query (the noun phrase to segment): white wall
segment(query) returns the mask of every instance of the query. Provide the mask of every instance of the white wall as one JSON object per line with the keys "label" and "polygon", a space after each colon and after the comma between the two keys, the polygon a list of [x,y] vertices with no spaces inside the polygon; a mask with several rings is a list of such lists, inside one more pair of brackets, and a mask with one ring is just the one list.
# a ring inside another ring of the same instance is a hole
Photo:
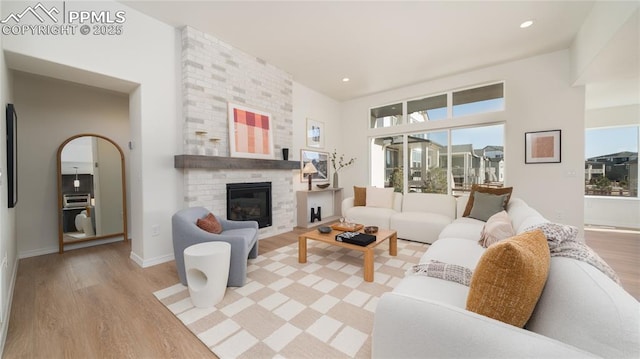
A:
{"label": "white wall", "polygon": [[[58,232],[57,151],[62,142],[72,136],[83,133],[95,133],[110,138],[124,150],[130,137],[129,130],[129,107],[127,95],[45,77],[19,72],[14,72],[14,93],[16,108],[19,114],[18,169],[19,178],[17,216],[18,251],[21,258],[58,251]],[[38,218],[38,226],[33,225],[33,218]]]}
{"label": "white wall", "polygon": [[[111,36],[85,35],[60,36],[10,35],[4,37],[3,47],[6,51],[62,66],[63,69],[82,70],[87,73],[108,76],[110,81],[121,80],[139,85],[130,94],[130,132],[134,147],[130,155],[130,171],[132,258],[144,266],[167,260],[167,254],[172,252],[170,217],[177,209],[182,197],[179,174],[173,167],[173,157],[178,151],[181,135],[176,129],[176,120],[181,113],[176,103],[178,97],[176,29],[116,2],[67,2],[66,7],[81,6],[84,10],[107,11],[126,10],[126,21],[123,25],[123,34]],[[23,11],[31,2],[6,2],[2,13]],[[151,237],[152,226],[159,226],[160,232],[159,236]],[[95,76],[81,76],[78,81],[84,78],[95,80]]]}
{"label": "white wall", "polygon": [[[341,181],[348,195],[353,193],[352,186],[367,184],[369,180],[368,161],[368,138],[364,134],[372,135],[378,132],[368,129],[368,109],[395,101],[433,94],[448,90],[504,80],[506,109],[502,112],[458,119],[447,122],[429,123],[417,129],[423,130],[448,125],[469,125],[473,120],[488,123],[505,121],[505,163],[505,185],[514,187],[514,196],[522,198],[550,220],[583,227],[583,181],[582,177],[584,158],[584,88],[571,86],[569,52],[565,50],[422,83],[345,102],[342,106],[342,117],[341,139],[348,156],[358,156],[356,164],[344,172]],[[524,164],[524,132],[562,129],[562,162],[558,164]]]}
{"label": "white wall", "polygon": [[[8,320],[14,284],[18,266],[17,243],[15,220],[16,209],[8,209],[7,188],[7,175],[6,150],[5,141],[0,141],[0,257],[0,352],[3,350],[8,327]],[[0,51],[0,107],[3,119],[6,103],[13,103],[12,84],[12,75],[6,67],[4,53]],[[6,139],[6,127],[3,122],[0,126],[0,138]],[[5,39],[0,35],[0,49]],[[4,2],[0,2],[0,14],[4,6]],[[6,269],[4,260],[6,257]]]}
{"label": "white wall", "polygon": [[[293,86],[293,147],[290,152],[289,160],[300,160],[300,150],[306,149],[329,153],[330,155],[336,148],[338,155],[344,152],[342,125],[340,114],[340,104],[339,102],[301,84],[294,81]],[[325,136],[324,141],[324,148],[312,148],[307,146],[306,139],[306,125],[307,119],[322,122],[324,125]],[[308,184],[306,181],[302,182],[300,178],[300,174],[298,170],[293,181],[294,185],[294,190],[307,190]]]}

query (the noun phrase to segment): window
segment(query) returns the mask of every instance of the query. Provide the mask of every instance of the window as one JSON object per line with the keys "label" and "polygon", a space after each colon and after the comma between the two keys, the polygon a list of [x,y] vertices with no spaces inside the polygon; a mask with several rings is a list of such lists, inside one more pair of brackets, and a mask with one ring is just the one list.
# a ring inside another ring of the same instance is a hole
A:
{"label": "window", "polygon": [[372,185],[379,187],[394,187],[396,192],[402,192],[403,188],[403,182],[402,178],[403,168],[402,164],[404,140],[404,136],[395,136],[391,137],[383,137],[375,138],[372,142],[370,151],[372,163]]}
{"label": "window", "polygon": [[411,101],[407,101],[408,123],[420,123],[430,121],[441,120],[447,118],[447,94],[440,95]]}
{"label": "window", "polygon": [[504,125],[489,126],[466,128],[451,130],[452,156],[451,154],[453,184],[452,190],[455,195],[470,191],[472,184],[486,184],[494,186],[502,186],[504,182]]}
{"label": "window", "polygon": [[395,126],[402,124],[403,114],[403,103],[397,103],[389,105],[371,109],[370,112],[370,128],[379,128]]}
{"label": "window", "polygon": [[376,186],[393,187],[396,192],[449,193],[449,187],[455,196],[470,191],[472,184],[487,184],[501,187],[504,183],[504,124],[406,134],[399,136],[380,137],[373,139],[371,150],[372,185]]}
{"label": "window", "polygon": [[586,129],[585,134],[585,195],[620,197],[638,197],[638,147],[640,126],[626,126],[620,127]]}
{"label": "window", "polygon": [[[442,120],[470,115],[504,110],[504,84],[503,82],[467,89],[448,92],[443,94],[427,96],[422,98],[399,102],[370,109],[370,128],[380,128],[391,127],[406,124],[416,124]],[[406,120],[404,111],[406,104]],[[448,103],[451,98],[451,104]]]}
{"label": "window", "polygon": [[504,95],[503,82],[491,85],[453,92],[453,117],[457,117],[474,114],[504,110]]}
{"label": "window", "polygon": [[447,168],[447,151],[448,135],[447,131],[439,131],[437,132],[432,132],[408,135],[408,147],[410,154],[408,161],[407,181],[408,187],[408,192],[441,193],[448,193]]}
{"label": "window", "polygon": [[[468,128],[470,120],[458,121],[453,118],[505,110],[504,83],[503,82],[427,96],[370,109],[370,129],[398,126],[398,130],[391,135],[375,136],[376,133],[389,133],[372,130],[373,137],[370,150],[371,158],[371,184],[375,186],[392,187],[398,192],[452,193],[456,196],[469,191],[473,184],[487,184],[501,187],[504,183],[504,125],[486,125],[487,117],[479,118],[477,125]],[[448,121],[430,125],[430,122],[442,120]]]}

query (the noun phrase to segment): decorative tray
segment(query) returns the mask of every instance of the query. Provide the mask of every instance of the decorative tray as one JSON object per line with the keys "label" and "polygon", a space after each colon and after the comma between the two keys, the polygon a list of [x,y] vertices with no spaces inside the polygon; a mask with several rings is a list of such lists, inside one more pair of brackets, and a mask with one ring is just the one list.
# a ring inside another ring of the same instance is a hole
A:
{"label": "decorative tray", "polygon": [[342,231],[356,231],[360,230],[365,226],[362,224],[349,225],[337,223],[332,225],[331,224],[331,228],[335,230]]}

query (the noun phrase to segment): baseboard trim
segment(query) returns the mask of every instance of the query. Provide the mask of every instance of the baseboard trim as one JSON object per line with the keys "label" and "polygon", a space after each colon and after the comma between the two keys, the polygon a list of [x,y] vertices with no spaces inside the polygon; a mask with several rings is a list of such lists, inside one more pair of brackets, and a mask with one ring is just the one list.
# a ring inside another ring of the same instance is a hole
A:
{"label": "baseboard trim", "polygon": [[48,248],[43,248],[31,250],[20,252],[18,254],[18,259],[22,259],[27,258],[44,255],[60,252],[58,247],[50,247]]}
{"label": "baseboard trim", "polygon": [[130,259],[132,260],[141,267],[144,268],[160,264],[174,260],[174,254],[169,254],[149,259],[144,259],[132,251],[130,255]]}

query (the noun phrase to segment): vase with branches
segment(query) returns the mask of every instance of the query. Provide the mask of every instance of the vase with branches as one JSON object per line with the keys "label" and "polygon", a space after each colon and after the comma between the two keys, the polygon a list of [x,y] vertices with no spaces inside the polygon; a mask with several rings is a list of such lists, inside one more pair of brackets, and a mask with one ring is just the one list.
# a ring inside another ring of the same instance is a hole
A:
{"label": "vase with branches", "polygon": [[331,154],[330,158],[332,166],[334,171],[333,178],[333,187],[338,189],[338,172],[343,168],[349,166],[353,164],[356,158],[351,158],[346,162],[343,154],[338,156],[337,152],[334,148],[334,150]]}

